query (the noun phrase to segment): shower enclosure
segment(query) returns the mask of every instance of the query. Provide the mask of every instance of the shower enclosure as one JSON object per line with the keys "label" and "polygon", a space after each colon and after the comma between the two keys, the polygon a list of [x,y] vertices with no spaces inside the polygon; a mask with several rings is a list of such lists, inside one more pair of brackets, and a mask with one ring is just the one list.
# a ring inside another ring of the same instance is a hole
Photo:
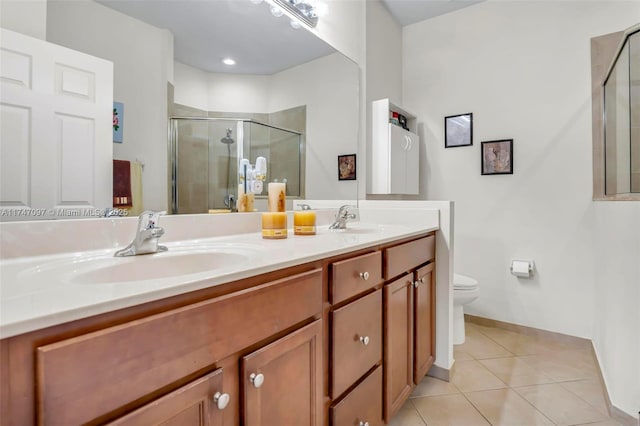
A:
{"label": "shower enclosure", "polygon": [[[257,157],[265,157],[267,161],[267,182],[278,181],[287,183],[287,196],[294,198],[303,198],[304,178],[304,155],[303,134],[294,131],[248,119],[215,118],[205,117],[174,117],[170,119],[169,139],[171,184],[171,209],[173,214],[198,213],[206,213],[212,210],[236,210],[239,179],[238,162],[245,157],[254,166]],[[256,199],[266,198],[266,184],[263,193],[256,195]]]}

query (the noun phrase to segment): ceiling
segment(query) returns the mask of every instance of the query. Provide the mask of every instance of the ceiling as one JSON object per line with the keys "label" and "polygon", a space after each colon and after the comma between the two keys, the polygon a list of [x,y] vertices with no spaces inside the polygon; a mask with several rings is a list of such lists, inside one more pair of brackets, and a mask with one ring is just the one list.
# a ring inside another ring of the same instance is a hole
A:
{"label": "ceiling", "polygon": [[[264,2],[257,5],[248,0],[187,1],[182,0],[95,0],[99,3],[157,27],[169,30],[174,35],[174,57],[176,61],[210,72],[269,75],[335,52],[333,48],[303,28],[294,29],[289,25],[290,20],[285,16],[277,18],[271,15],[268,5]],[[232,57],[236,62],[236,66],[230,67],[220,62],[227,57]]]}
{"label": "ceiling", "polygon": [[[266,2],[255,4],[248,0],[189,1],[185,0],[95,0],[101,4],[157,27],[169,30],[174,35],[174,57],[176,61],[210,72],[269,75],[335,52],[333,48],[305,29],[292,29],[286,16],[273,17]],[[382,0],[391,13],[402,26],[408,25],[478,3],[483,0]],[[237,64],[231,67],[223,64],[222,59],[232,57]]]}
{"label": "ceiling", "polygon": [[484,0],[382,0],[390,12],[401,25],[405,26],[441,15],[466,7],[479,3]]}

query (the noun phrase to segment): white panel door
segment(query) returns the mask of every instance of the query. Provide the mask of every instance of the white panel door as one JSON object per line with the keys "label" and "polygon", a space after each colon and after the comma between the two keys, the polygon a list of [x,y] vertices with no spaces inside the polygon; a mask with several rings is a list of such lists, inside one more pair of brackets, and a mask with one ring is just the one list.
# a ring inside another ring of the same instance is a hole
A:
{"label": "white panel door", "polygon": [[2,220],[65,217],[75,211],[82,217],[97,208],[101,209],[112,205],[112,119],[113,97],[113,64],[108,61],[14,32],[2,29],[0,47],[0,118],[1,122],[0,159],[0,216]]}
{"label": "white panel door", "polygon": [[389,141],[390,147],[389,162],[389,168],[390,194],[418,194],[419,152],[419,137],[415,134],[411,133],[396,125],[389,124]]}

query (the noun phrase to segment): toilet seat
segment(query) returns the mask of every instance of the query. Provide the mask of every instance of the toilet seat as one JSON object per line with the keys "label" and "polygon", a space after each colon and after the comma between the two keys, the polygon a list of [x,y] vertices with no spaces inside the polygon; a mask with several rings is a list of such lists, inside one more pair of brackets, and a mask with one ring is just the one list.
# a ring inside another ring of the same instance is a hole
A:
{"label": "toilet seat", "polygon": [[478,289],[478,282],[474,279],[467,276],[462,275],[454,273],[453,282],[453,286],[454,290],[468,291]]}

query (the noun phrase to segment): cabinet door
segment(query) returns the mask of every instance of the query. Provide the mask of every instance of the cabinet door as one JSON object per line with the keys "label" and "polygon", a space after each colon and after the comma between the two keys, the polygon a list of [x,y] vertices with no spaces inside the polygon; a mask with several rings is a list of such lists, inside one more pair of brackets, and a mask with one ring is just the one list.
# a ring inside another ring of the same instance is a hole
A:
{"label": "cabinet door", "polygon": [[415,341],[414,366],[414,382],[417,384],[422,380],[432,365],[434,360],[435,340],[435,296],[434,273],[434,264],[432,263],[416,271],[414,294]]}
{"label": "cabinet door", "polygon": [[319,426],[323,425],[322,402],[322,321],[318,320],[242,358],[242,375],[244,426],[267,426],[274,425]]}
{"label": "cabinet door", "polygon": [[390,193],[395,194],[418,194],[419,170],[419,138],[416,134],[409,132],[398,126],[389,123],[389,163],[390,185]]}
{"label": "cabinet door", "polygon": [[389,422],[391,418],[403,404],[409,396],[413,388],[413,299],[413,274],[407,274],[396,280],[384,286],[385,344],[385,361],[384,382],[385,396],[384,413],[385,421]]}
{"label": "cabinet door", "polygon": [[219,369],[179,389],[146,405],[135,411],[109,424],[110,425],[142,425],[161,424],[167,426],[222,426],[222,411],[229,402],[227,394],[222,393],[222,369]]}

